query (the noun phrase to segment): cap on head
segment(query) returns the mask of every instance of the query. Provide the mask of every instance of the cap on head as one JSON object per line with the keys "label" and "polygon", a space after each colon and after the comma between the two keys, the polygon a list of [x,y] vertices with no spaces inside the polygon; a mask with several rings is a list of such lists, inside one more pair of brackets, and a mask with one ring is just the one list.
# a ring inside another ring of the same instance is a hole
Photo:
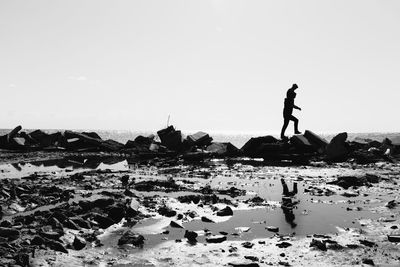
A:
{"label": "cap on head", "polygon": [[298,88],[297,84],[293,84],[292,87],[293,89],[297,89]]}

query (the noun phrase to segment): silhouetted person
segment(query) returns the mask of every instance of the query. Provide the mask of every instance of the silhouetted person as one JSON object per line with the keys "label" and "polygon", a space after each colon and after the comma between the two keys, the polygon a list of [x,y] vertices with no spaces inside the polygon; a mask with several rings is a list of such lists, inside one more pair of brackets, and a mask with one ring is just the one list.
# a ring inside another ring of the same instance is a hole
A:
{"label": "silhouetted person", "polygon": [[294,100],[296,96],[295,90],[298,88],[297,84],[293,84],[291,88],[287,90],[287,95],[284,102],[284,108],[283,112],[284,122],[281,133],[281,139],[286,139],[285,134],[285,132],[290,120],[294,121],[294,130],[295,134],[299,134],[301,133],[298,129],[298,119],[292,115],[293,109],[297,109],[300,110],[302,109],[294,104]]}

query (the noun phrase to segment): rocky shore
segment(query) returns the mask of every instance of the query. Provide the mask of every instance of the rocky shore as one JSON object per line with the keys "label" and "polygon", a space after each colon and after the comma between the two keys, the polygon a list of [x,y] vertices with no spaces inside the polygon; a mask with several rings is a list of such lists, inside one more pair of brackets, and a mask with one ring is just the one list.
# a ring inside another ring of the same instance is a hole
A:
{"label": "rocky shore", "polygon": [[103,140],[94,132],[78,132],[68,131],[49,134],[43,131],[23,132],[20,126],[0,138],[0,266],[273,266],[398,266],[400,257],[398,245],[400,241],[398,197],[400,166],[400,138],[381,141],[359,139],[349,142],[346,133],[340,133],[329,142],[309,130],[286,141],[278,140],[271,136],[253,137],[240,149],[229,143],[216,143],[207,133],[201,132],[185,137],[172,126],[158,131],[157,135],[141,136],[124,144],[111,140]]}

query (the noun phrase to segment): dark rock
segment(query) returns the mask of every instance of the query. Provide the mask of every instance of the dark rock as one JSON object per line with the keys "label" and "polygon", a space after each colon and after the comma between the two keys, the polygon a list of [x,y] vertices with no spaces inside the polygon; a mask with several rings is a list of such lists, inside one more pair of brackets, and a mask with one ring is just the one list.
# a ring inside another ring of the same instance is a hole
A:
{"label": "dark rock", "polygon": [[310,244],[310,247],[314,247],[318,249],[323,251],[327,251],[327,249],[326,244],[319,240],[313,239],[312,240]]}
{"label": "dark rock", "polygon": [[144,237],[135,233],[130,230],[128,230],[122,235],[118,242],[118,245],[122,245],[129,244],[139,247],[143,246],[144,242]]}
{"label": "dark rock", "polygon": [[232,216],[233,214],[233,213],[232,209],[228,206],[227,206],[223,209],[221,209],[221,210],[217,212],[217,216]]}
{"label": "dark rock", "polygon": [[101,144],[101,149],[105,151],[110,151],[110,152],[114,151],[118,151],[124,148],[124,144],[118,142],[114,140],[109,139],[104,141]]}
{"label": "dark rock", "polygon": [[[396,243],[400,242],[400,235],[388,235],[388,239],[390,242],[394,242]],[[397,229],[397,228],[398,227],[394,228]]]}
{"label": "dark rock", "polygon": [[136,153],[137,154],[146,153],[150,152],[150,144],[144,143],[139,142],[135,141],[128,140],[126,144],[124,145],[124,149],[127,151]]}
{"label": "dark rock", "polygon": [[40,236],[41,236],[45,238],[45,239],[49,239],[57,241],[61,241],[60,240],[59,238],[65,233],[53,231],[49,230],[51,231],[48,231],[43,229],[39,232]]}
{"label": "dark rock", "polygon": [[57,219],[58,221],[62,223],[63,222],[68,219],[68,217],[62,213],[57,211],[56,211],[52,213],[51,217],[53,217]]}
{"label": "dark rock", "polygon": [[75,236],[74,240],[72,245],[75,250],[79,250],[83,249],[86,245],[86,240],[84,238],[77,236]]}
{"label": "dark rock", "polygon": [[363,259],[362,262],[363,264],[372,265],[370,266],[375,266],[374,261],[371,259]]}
{"label": "dark rock", "polygon": [[286,247],[292,246],[292,244],[288,242],[284,242],[280,243],[277,243],[276,246],[278,246],[280,248],[288,248]]}
{"label": "dark rock", "polygon": [[185,228],[183,226],[178,223],[174,221],[171,221],[170,224],[171,227],[176,228]]}
{"label": "dark rock", "polygon": [[135,142],[138,144],[143,144],[148,146],[149,147],[153,142],[155,137],[154,135],[150,135],[147,137],[139,135],[139,136],[136,137],[134,141]]}
{"label": "dark rock", "polygon": [[222,235],[213,235],[215,236],[211,236],[207,238],[206,237],[206,241],[209,243],[221,243],[227,240],[227,237]]}
{"label": "dark rock", "polygon": [[206,146],[210,144],[211,143],[213,139],[206,133],[202,132],[197,132],[197,133],[190,135],[187,136],[187,140],[190,145],[195,146]]}
{"label": "dark rock", "polygon": [[49,221],[50,225],[54,228],[52,229],[57,229],[61,231],[64,231],[63,226],[57,218],[53,217],[51,217]]}
{"label": "dark rock", "polygon": [[134,185],[134,189],[138,191],[148,191],[146,192],[153,191],[177,191],[181,188],[176,184],[174,180],[170,179],[171,180],[153,180],[143,181],[139,182]]}
{"label": "dark rock", "polygon": [[242,245],[242,247],[250,249],[251,248],[254,246],[254,243],[250,242],[244,242],[240,245]]}
{"label": "dark rock", "polygon": [[201,221],[208,223],[213,223],[215,222],[210,219],[204,216],[202,216],[201,219]]}
{"label": "dark rock", "polygon": [[264,199],[258,196],[256,196],[254,197],[248,200],[250,201],[247,202],[255,203],[260,204],[258,203],[263,203],[264,201]]}
{"label": "dark rock", "polygon": [[386,206],[387,208],[392,209],[393,209],[398,206],[398,202],[396,200],[392,200],[390,201],[386,204]]}
{"label": "dark rock", "polygon": [[245,156],[256,157],[260,156],[261,150],[262,145],[269,144],[275,144],[279,141],[278,140],[272,136],[266,136],[262,137],[258,137],[252,138],[247,142],[245,144],[241,149]]}
{"label": "dark rock", "polygon": [[179,202],[184,203],[189,203],[193,202],[194,204],[198,204],[200,202],[201,198],[199,195],[185,195],[183,196],[178,196],[178,198],[177,198]]}
{"label": "dark rock", "polygon": [[96,207],[104,209],[105,208],[109,206],[114,204],[114,199],[110,198],[99,198],[92,202],[91,207],[92,208]]}
{"label": "dark rock", "polygon": [[104,216],[99,214],[95,214],[94,218],[92,219],[97,222],[99,227],[103,229],[105,229],[109,227],[115,223],[111,218],[107,217]]}
{"label": "dark rock", "polygon": [[39,236],[36,235],[31,241],[31,245],[35,245],[39,246],[45,243],[45,239],[43,237]]}
{"label": "dark rock", "polygon": [[336,181],[329,182],[326,184],[332,184],[337,185],[345,189],[347,189],[350,187],[368,185],[367,179],[365,177],[359,176],[341,176],[343,177],[338,177]]}
{"label": "dark rock", "polygon": [[244,256],[244,258],[249,260],[258,262],[259,260],[259,258],[255,256]]}
{"label": "dark rock", "polygon": [[309,142],[319,153],[323,153],[325,150],[328,144],[328,142],[323,138],[317,135],[311,131],[307,130],[306,130],[304,134],[304,136]]}
{"label": "dark rock", "polygon": [[81,133],[87,136],[92,138],[101,140],[102,138],[95,132],[83,132]]}
{"label": "dark rock", "polygon": [[168,127],[157,132],[157,133],[160,138],[162,145],[163,145],[172,150],[178,151],[182,149],[182,136],[181,131],[177,131],[173,126]]}
{"label": "dark rock", "polygon": [[29,254],[27,253],[20,253],[22,252],[18,253],[15,257],[16,262],[19,266],[28,267],[30,266],[29,259]]}
{"label": "dark rock", "polygon": [[51,135],[44,132],[40,130],[36,130],[30,133],[29,132],[29,136],[38,143],[42,147],[48,147],[54,145],[58,139],[55,135]]}
{"label": "dark rock", "polygon": [[45,239],[45,245],[49,248],[55,251],[60,251],[58,252],[67,253],[68,255],[68,250],[66,249],[62,243],[54,240],[49,239]]}
{"label": "dark rock", "polygon": [[122,187],[127,187],[129,183],[129,175],[125,175],[120,178],[122,185]]}
{"label": "dark rock", "polygon": [[365,239],[363,240],[359,240],[360,244],[364,245],[364,246],[372,248],[372,247],[376,247],[377,245],[376,243]]}
{"label": "dark rock", "polygon": [[326,149],[326,159],[329,161],[337,162],[344,161],[346,160],[349,153],[349,147],[347,143],[346,144],[347,134],[348,133],[344,132],[335,136],[328,145]]}
{"label": "dark rock", "polygon": [[176,216],[177,212],[166,206],[162,206],[158,209],[158,213],[163,216],[170,217]]}
{"label": "dark rock", "polygon": [[240,196],[242,196],[246,195],[246,190],[242,190],[235,187],[232,187],[226,190],[224,189],[218,190],[219,195],[220,194],[225,194],[231,196],[233,198]]}
{"label": "dark rock", "polygon": [[366,176],[365,176],[367,181],[371,183],[378,183],[382,180],[380,176],[373,174],[366,174]]}
{"label": "dark rock", "polygon": [[259,267],[259,264],[257,263],[228,263],[229,266],[238,267]]}
{"label": "dark rock", "polygon": [[301,135],[293,135],[290,139],[290,143],[297,147],[304,148],[306,148],[311,149],[312,145],[311,144],[305,136],[300,134]]}
{"label": "dark rock", "polygon": [[125,207],[117,205],[111,207],[108,212],[108,217],[112,219],[113,221],[117,223],[121,221],[125,216],[126,214]]}
{"label": "dark rock", "polygon": [[20,231],[17,230],[12,228],[4,227],[0,227],[0,237],[6,238],[10,241],[18,239],[20,236]]}
{"label": "dark rock", "polygon": [[337,243],[327,243],[327,249],[333,250],[337,251],[345,249],[343,248],[345,247]]}
{"label": "dark rock", "polygon": [[228,142],[224,143],[212,143],[211,145],[207,146],[206,151],[216,154],[220,156],[235,156],[240,154],[240,150],[232,144]]}
{"label": "dark rock", "polygon": [[0,227],[11,228],[12,227],[12,223],[10,221],[6,220],[2,221],[1,220]]}
{"label": "dark rock", "polygon": [[198,235],[196,232],[192,231],[186,230],[184,236],[186,238],[191,242],[197,242],[196,237],[197,239]]}
{"label": "dark rock", "polygon": [[65,227],[71,229],[75,230],[79,230],[81,229],[76,223],[69,219],[68,219],[64,221],[63,224]]}
{"label": "dark rock", "polygon": [[271,226],[267,226],[266,229],[271,232],[276,232],[274,233],[279,232],[279,227]]}
{"label": "dark rock", "polygon": [[7,149],[24,149],[24,145],[17,141],[14,139],[18,133],[22,128],[21,126],[18,126],[15,128],[7,134],[3,136],[0,136],[0,148]]}

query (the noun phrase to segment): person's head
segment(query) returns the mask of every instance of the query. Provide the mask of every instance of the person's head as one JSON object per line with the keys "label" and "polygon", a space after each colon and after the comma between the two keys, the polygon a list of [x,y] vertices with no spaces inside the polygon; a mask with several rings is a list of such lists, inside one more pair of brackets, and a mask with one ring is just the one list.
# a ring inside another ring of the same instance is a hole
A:
{"label": "person's head", "polygon": [[298,88],[297,84],[293,84],[292,87],[292,89],[297,89]]}

